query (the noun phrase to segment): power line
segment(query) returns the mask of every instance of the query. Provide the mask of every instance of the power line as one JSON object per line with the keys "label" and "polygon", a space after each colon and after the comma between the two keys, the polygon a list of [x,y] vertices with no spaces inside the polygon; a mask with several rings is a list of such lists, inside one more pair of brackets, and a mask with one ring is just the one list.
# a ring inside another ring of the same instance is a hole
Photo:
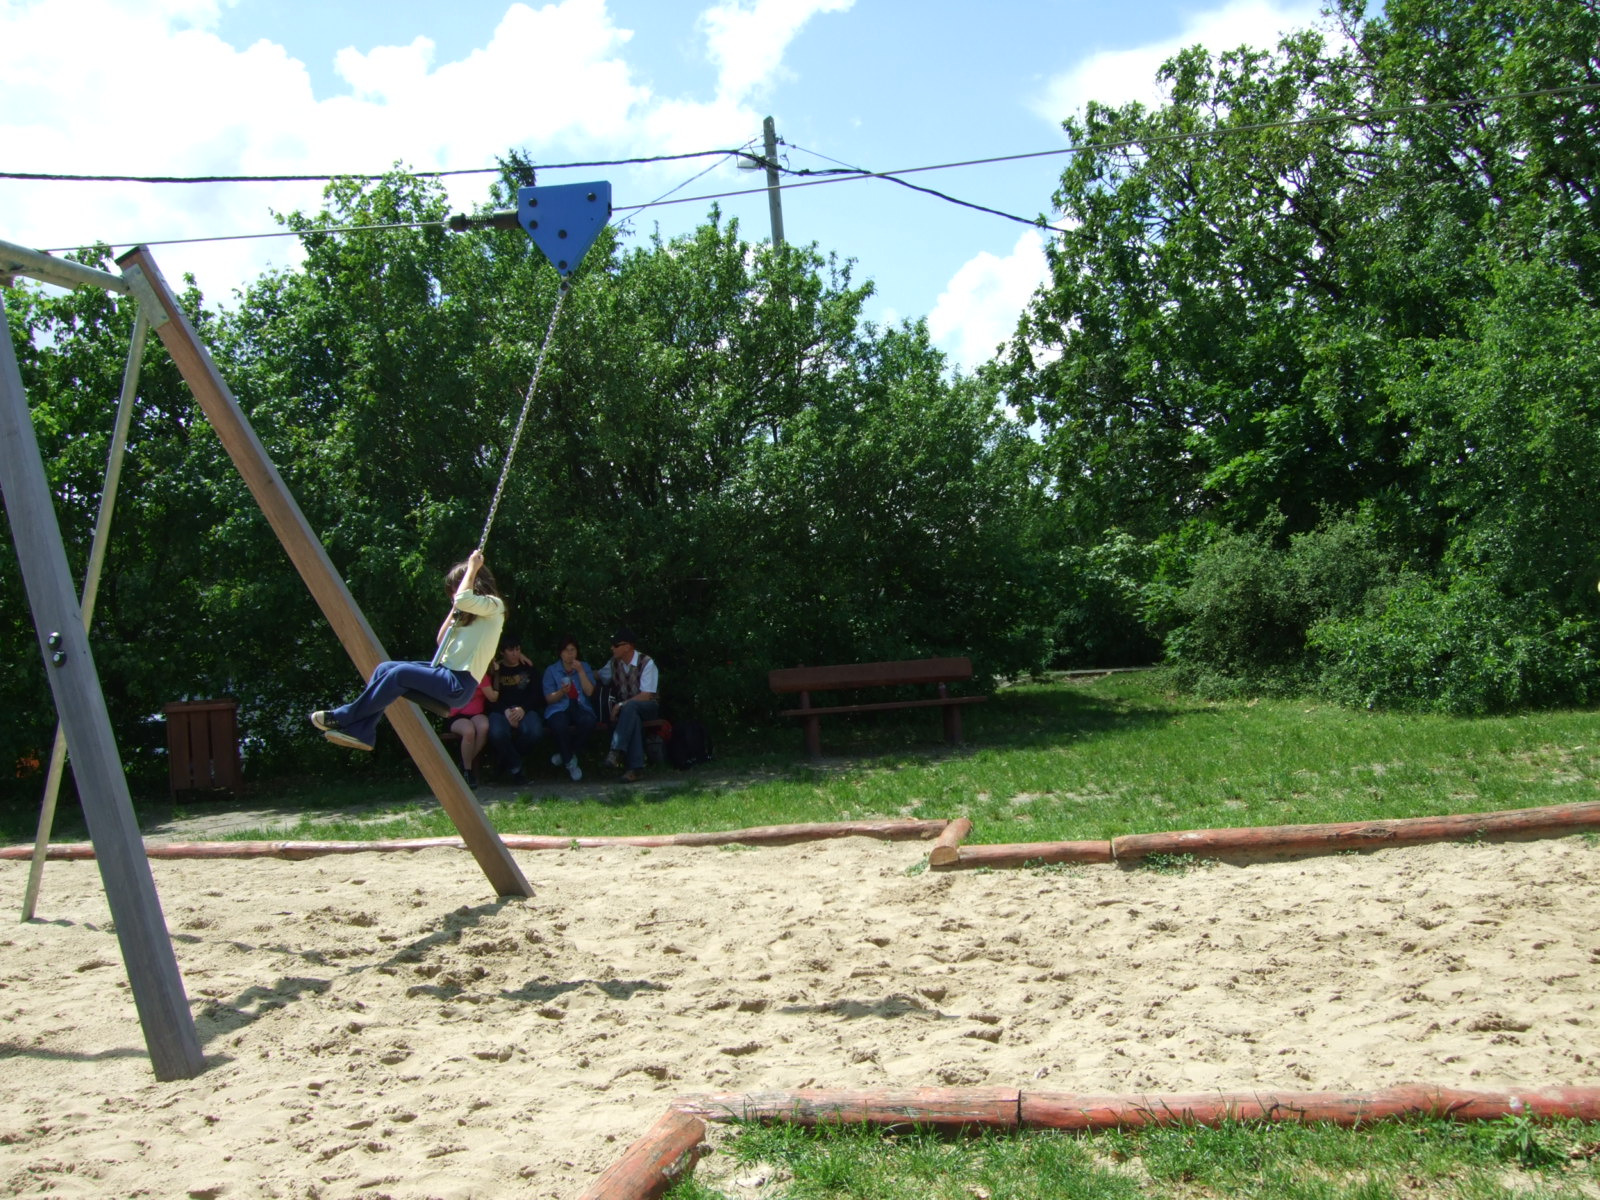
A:
{"label": "power line", "polygon": [[[480,174],[499,174],[504,168],[496,167],[376,173],[182,176],[150,176],[71,174],[0,171],[0,179],[52,182],[128,182],[154,184],[203,184],[271,182],[330,182],[337,179],[380,180],[397,174],[410,178],[436,178]],[[719,149],[676,154],[593,161],[527,165],[536,170],[555,170],[645,164],[712,156],[723,157],[734,155],[755,158],[743,147],[737,150]]]}
{"label": "power line", "polygon": [[[1008,212],[957,198],[946,193],[906,181],[888,173],[878,173],[840,163],[838,169],[819,171],[808,169],[793,170],[779,167],[786,174],[801,176],[848,176],[883,179],[935,197],[956,205],[997,216],[1033,227],[1051,230],[1057,232],[1068,232],[1046,223],[1040,218],[1027,218]],[[797,150],[823,158],[829,157],[791,143],[787,143]],[[839,160],[829,158],[828,161],[839,162]]]}
{"label": "power line", "polygon": [[[1272,130],[1332,124],[1353,124],[1400,115],[1436,110],[1477,107],[1507,100],[1578,93],[1600,90],[1598,82],[1474,97],[1360,110],[1356,112],[1243,124],[1180,133],[1133,136],[1119,141],[1082,143],[1055,149],[965,160],[881,172],[843,173],[782,186],[786,188],[800,188],[864,178],[893,178],[911,174],[1074,154],[1132,148],[1169,143],[1215,139]],[[686,203],[755,194],[765,188],[681,198],[667,203]],[[1027,220],[1007,213],[997,213],[1014,220]]]}
{"label": "power line", "polygon": [[[1228,137],[1272,130],[1335,124],[1353,124],[1413,113],[1484,106],[1502,101],[1571,94],[1600,90],[1600,83],[1587,83],[1490,95],[1365,109],[1354,112],[1253,123],[1171,134],[1152,134],[1108,142],[1091,142],[1047,150],[965,160],[877,172],[848,167],[839,172],[779,185],[786,190],[872,178],[889,179],[953,203],[1056,232],[1066,232],[1039,219],[1033,220],[961,200],[899,179],[904,175],[1067,155]],[[337,234],[443,226],[445,221],[421,221],[371,225],[333,226],[255,234],[226,235],[113,244],[113,249],[136,245],[174,245],[317,234]],[[763,187],[668,199],[672,192],[645,204],[614,206],[613,212],[637,212],[659,205],[694,203],[768,193],[768,187]],[[607,162],[563,164],[542,168],[602,166],[698,157],[710,154],[746,157],[765,167],[768,161],[743,148]],[[82,247],[57,247],[46,252],[64,252]],[[341,176],[345,178],[381,178],[385,176]],[[703,170],[680,187],[707,173]],[[787,174],[806,174],[782,167]]]}
{"label": "power line", "polygon": [[[694,175],[678,184],[648,204],[636,208],[620,221],[617,226],[619,231],[641,212],[658,204],[664,203],[671,195],[701,178],[720,165],[720,160],[712,163]],[[730,151],[728,155],[750,158],[756,157],[747,153],[749,146],[753,143],[753,139],[738,151]]]}

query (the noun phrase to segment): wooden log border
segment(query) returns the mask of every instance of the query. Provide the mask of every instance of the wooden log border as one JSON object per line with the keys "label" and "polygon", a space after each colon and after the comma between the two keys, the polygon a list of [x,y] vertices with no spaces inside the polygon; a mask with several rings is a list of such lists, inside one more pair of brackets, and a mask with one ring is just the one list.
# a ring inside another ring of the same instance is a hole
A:
{"label": "wooden log border", "polygon": [[[655,848],[671,846],[784,845],[855,836],[889,840],[926,840],[938,837],[950,822],[942,820],[885,820],[823,823],[759,827],[740,830],[647,836],[571,837],[505,834],[500,839],[508,849],[533,851],[627,846]],[[145,854],[149,859],[228,858],[278,858],[296,860],[339,854],[412,852],[438,848],[466,848],[460,836],[369,841],[270,841],[145,843]],[[94,859],[93,843],[62,843],[49,846],[45,857],[60,861],[84,861]],[[0,848],[0,860],[31,858],[35,849],[30,845]]]}
{"label": "wooden log border", "polygon": [[1091,1132],[1146,1126],[1214,1126],[1232,1122],[1326,1123],[1346,1127],[1426,1116],[1462,1122],[1525,1116],[1540,1120],[1569,1119],[1600,1121],[1600,1087],[1560,1087],[1482,1091],[1414,1084],[1367,1092],[1283,1092],[1271,1091],[1110,1095],[1023,1091],[1005,1088],[937,1088],[772,1091],[692,1094],[678,1097],[650,1129],[584,1191],[578,1200],[653,1200],[693,1167],[702,1153],[708,1122],[754,1121],[812,1126],[829,1123],[868,1124],[884,1128],[919,1126],[949,1132],[980,1129]]}
{"label": "wooden log border", "polygon": [[704,1148],[706,1125],[701,1118],[673,1106],[662,1114],[646,1133],[634,1143],[581,1194],[580,1200],[651,1200],[662,1195],[680,1177],[691,1172]]}
{"label": "wooden log border", "polygon": [[1120,836],[1107,841],[1036,843],[966,846],[938,840],[928,862],[934,870],[1012,867],[1056,863],[1098,863],[1135,861],[1157,855],[1217,858],[1283,855],[1302,856],[1451,841],[1562,836],[1600,829],[1600,802],[1586,802],[1518,810],[1356,822],[1195,830]]}

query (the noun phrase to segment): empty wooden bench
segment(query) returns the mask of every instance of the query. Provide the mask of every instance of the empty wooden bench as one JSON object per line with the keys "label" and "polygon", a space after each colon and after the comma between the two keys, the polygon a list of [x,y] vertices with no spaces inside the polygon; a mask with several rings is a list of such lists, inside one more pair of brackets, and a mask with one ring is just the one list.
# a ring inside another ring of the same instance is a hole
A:
{"label": "empty wooden bench", "polygon": [[[962,740],[960,706],[984,701],[984,696],[950,696],[947,684],[971,679],[973,673],[970,658],[961,657],[874,663],[776,669],[769,673],[769,687],[779,695],[799,693],[799,708],[780,711],[780,716],[802,719],[807,753],[814,757],[820,756],[820,718],[838,714],[932,707],[942,708],[945,740],[953,744]],[[817,706],[812,703],[812,693],[856,690],[929,684],[937,688],[936,698],[885,701],[873,703]]]}

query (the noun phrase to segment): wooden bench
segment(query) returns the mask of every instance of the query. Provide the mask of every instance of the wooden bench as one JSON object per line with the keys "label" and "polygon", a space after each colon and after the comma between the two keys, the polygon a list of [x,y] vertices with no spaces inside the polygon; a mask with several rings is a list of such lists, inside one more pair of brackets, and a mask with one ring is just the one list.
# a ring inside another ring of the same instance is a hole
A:
{"label": "wooden bench", "polygon": [[[780,711],[780,716],[800,718],[804,723],[805,747],[811,757],[820,757],[820,719],[826,715],[931,707],[942,708],[945,741],[956,744],[962,740],[960,706],[984,701],[984,696],[950,696],[946,684],[971,679],[973,673],[970,658],[960,657],[891,662],[777,669],[769,672],[769,687],[779,695],[799,693],[799,708]],[[937,685],[936,699],[899,700],[860,704],[817,706],[811,703],[812,692],[844,691],[911,685]]]}

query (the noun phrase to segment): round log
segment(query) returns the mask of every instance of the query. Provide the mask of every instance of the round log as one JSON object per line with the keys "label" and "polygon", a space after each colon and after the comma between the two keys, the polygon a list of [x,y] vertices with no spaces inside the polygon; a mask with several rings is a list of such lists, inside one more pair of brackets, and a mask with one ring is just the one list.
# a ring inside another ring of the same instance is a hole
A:
{"label": "round log", "polygon": [[1600,801],[1519,810],[1360,822],[1196,830],[1121,836],[1112,840],[1111,849],[1117,861],[1136,859],[1156,854],[1220,857],[1232,854],[1310,854],[1398,845],[1463,840],[1475,837],[1498,838],[1576,833],[1600,828]]}
{"label": "round log", "polygon": [[930,852],[930,866],[939,867],[955,861],[958,857],[958,849],[973,827],[970,818],[962,817],[950,822],[936,840]]}
{"label": "round log", "polygon": [[1600,1118],[1600,1088],[1550,1088],[1495,1092],[1466,1091],[1426,1085],[1411,1085],[1370,1092],[1273,1092],[1130,1095],[1100,1095],[1028,1092],[1021,1097],[1021,1126],[1027,1128],[1087,1131],[1133,1126],[1194,1124],[1211,1125],[1241,1121],[1288,1121],[1352,1126],[1381,1120],[1434,1115],[1457,1120],[1491,1120],[1512,1114],[1544,1118],[1571,1117],[1591,1121]]}
{"label": "round log", "polygon": [[930,863],[936,870],[970,869],[982,867],[997,868],[1021,867],[1032,864],[1081,863],[1108,863],[1113,861],[1111,843],[1107,841],[1080,841],[960,846],[953,859]]}
{"label": "round log", "polygon": [[925,1088],[908,1089],[764,1091],[745,1093],[718,1093],[683,1096],[673,1102],[676,1108],[711,1121],[766,1121],[810,1125],[834,1123],[891,1126],[917,1125],[948,1129],[967,1127],[1015,1128],[1019,1121],[1020,1091],[1009,1088]]}
{"label": "round log", "polygon": [[[822,823],[761,827],[741,830],[665,835],[602,836],[565,837],[541,835],[502,834],[500,839],[508,849],[531,851],[628,846],[648,848],[675,846],[713,846],[729,844],[782,845],[853,836],[871,837],[886,840],[925,840],[941,834],[950,823],[943,820],[887,820]],[[146,843],[147,857],[164,859],[271,857],[297,859],[339,854],[405,852],[442,847],[465,848],[460,836],[369,841],[263,841]],[[93,843],[55,843],[47,848],[46,858],[55,861],[93,860]],[[32,845],[0,847],[0,860],[33,857]]]}
{"label": "round log", "polygon": [[852,836],[872,837],[882,840],[925,840],[938,837],[951,823],[943,819],[929,820],[897,819],[893,820],[832,822],[762,827],[723,832],[674,834],[673,844],[692,846],[732,844],[779,845]]}
{"label": "round log", "polygon": [[692,1169],[703,1147],[706,1125],[699,1117],[671,1107],[610,1167],[582,1194],[580,1200],[652,1200],[666,1192],[676,1180]]}

